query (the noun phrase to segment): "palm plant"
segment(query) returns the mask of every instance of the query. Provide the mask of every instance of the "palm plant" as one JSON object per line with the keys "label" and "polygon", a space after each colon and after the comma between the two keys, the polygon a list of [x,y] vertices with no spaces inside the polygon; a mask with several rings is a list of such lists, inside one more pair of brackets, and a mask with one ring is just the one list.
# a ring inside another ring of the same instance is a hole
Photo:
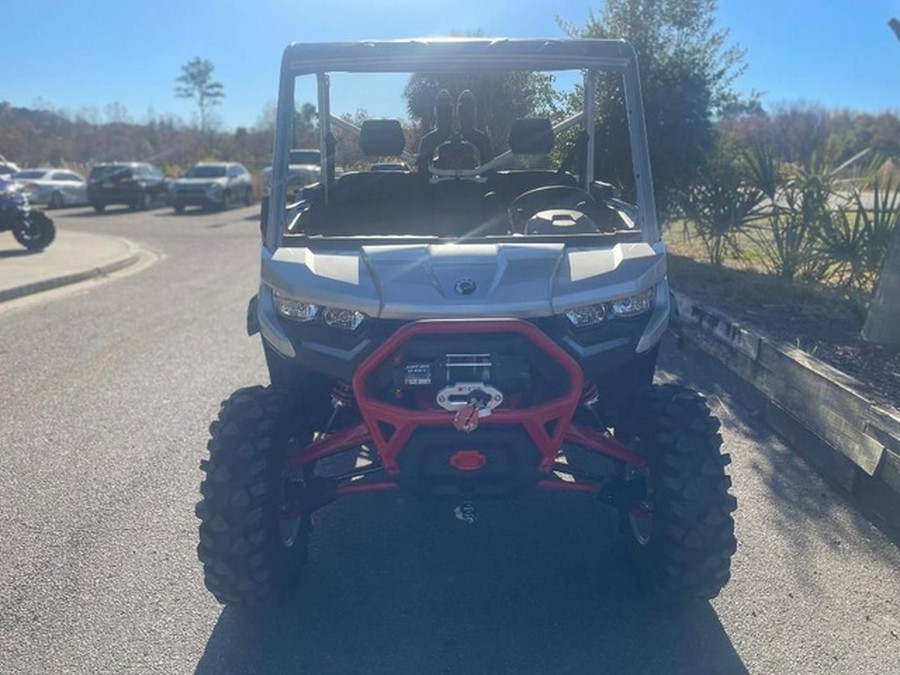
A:
{"label": "palm plant", "polygon": [[869,183],[873,200],[871,208],[863,202],[862,195],[857,193],[858,212],[863,221],[866,233],[865,244],[862,250],[863,266],[867,285],[873,285],[883,265],[892,234],[900,219],[900,184],[889,178],[883,183],[877,176]]}
{"label": "palm plant", "polygon": [[900,214],[900,185],[889,178],[884,182],[873,170],[868,179],[852,189],[849,196],[838,203],[833,215],[818,234],[818,248],[822,259],[828,266],[821,278],[831,284],[854,287],[870,292],[883,263],[890,237]]}
{"label": "palm plant", "polygon": [[768,148],[759,144],[750,151],[743,153],[746,182],[764,195],[765,204],[756,226],[747,234],[759,248],[770,271],[789,282],[800,276],[811,278],[818,266],[816,243],[818,232],[824,228],[831,217],[830,201],[835,193],[833,172],[824,155],[815,154],[802,166],[783,173]]}
{"label": "palm plant", "polygon": [[815,277],[828,284],[843,287],[858,287],[865,268],[863,253],[867,246],[868,232],[865,209],[860,208],[862,196],[855,188],[847,203],[840,203],[831,217],[824,223],[818,234],[817,249],[819,253],[818,267]]}
{"label": "palm plant", "polygon": [[700,179],[687,190],[681,204],[681,209],[685,217],[692,222],[696,233],[704,244],[710,263],[720,267],[729,253],[740,254],[738,236],[752,220],[758,217],[760,205],[764,199],[764,195],[758,188],[746,184],[734,158],[727,153],[719,151],[701,172]]}

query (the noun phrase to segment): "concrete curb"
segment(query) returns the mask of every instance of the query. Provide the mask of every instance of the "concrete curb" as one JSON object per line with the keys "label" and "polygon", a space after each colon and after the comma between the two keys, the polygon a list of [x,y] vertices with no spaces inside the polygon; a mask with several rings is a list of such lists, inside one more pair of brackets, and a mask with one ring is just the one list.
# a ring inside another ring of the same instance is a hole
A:
{"label": "concrete curb", "polygon": [[900,538],[900,410],[871,400],[861,393],[862,387],[857,380],[802,351],[764,338],[719,311],[704,306],[682,293],[674,292],[674,329],[702,350],[718,359],[753,389],[763,419],[793,448],[801,453],[819,470],[851,496],[873,521],[896,538]]}
{"label": "concrete curb", "polygon": [[128,246],[127,251],[108,262],[99,266],[68,274],[64,274],[15,287],[0,290],[0,303],[99,277],[107,275],[133,265],[140,259],[141,249],[137,244],[124,239],[117,238]]}

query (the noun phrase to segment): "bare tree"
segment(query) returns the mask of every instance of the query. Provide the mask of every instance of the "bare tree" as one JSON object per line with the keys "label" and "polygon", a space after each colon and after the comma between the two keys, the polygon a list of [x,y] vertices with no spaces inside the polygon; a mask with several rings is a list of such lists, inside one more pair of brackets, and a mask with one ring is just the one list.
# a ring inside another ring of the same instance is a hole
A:
{"label": "bare tree", "polygon": [[201,132],[206,133],[208,126],[209,108],[220,103],[224,95],[224,88],[221,83],[213,80],[214,65],[209,60],[196,57],[181,67],[182,73],[177,79],[178,85],[175,90],[176,96],[180,98],[194,99],[198,106]]}

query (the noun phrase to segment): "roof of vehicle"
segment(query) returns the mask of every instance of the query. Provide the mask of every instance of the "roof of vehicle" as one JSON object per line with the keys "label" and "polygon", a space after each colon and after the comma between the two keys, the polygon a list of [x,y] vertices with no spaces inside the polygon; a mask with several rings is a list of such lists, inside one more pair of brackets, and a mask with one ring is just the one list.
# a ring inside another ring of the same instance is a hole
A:
{"label": "roof of vehicle", "polygon": [[36,167],[24,169],[16,173],[15,177],[25,173],[39,172],[44,174],[58,172],[78,176],[80,176],[79,172],[61,167]]}
{"label": "roof of vehicle", "polygon": [[107,162],[100,162],[92,166],[92,170],[94,168],[112,166],[127,166],[131,167],[142,166],[155,166],[152,164],[147,162],[127,161],[109,161]]}
{"label": "roof of vehicle", "polygon": [[624,69],[637,60],[631,46],[623,40],[470,38],[426,38],[401,40],[318,43],[293,43],[286,48],[283,57],[283,67],[294,74],[312,73],[322,71],[371,72],[407,72],[411,69],[421,72],[456,71],[463,69],[491,69],[558,70],[585,67],[602,67],[616,69]]}

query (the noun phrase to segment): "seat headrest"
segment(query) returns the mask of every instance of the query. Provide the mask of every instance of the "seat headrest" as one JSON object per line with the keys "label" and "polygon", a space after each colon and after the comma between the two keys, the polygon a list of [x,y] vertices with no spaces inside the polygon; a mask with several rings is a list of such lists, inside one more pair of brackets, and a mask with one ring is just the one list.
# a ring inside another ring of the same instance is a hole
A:
{"label": "seat headrest", "polygon": [[475,97],[471,90],[466,89],[460,95],[457,102],[457,115],[460,127],[463,131],[475,128],[477,113],[477,106]]}
{"label": "seat headrest", "polygon": [[442,89],[436,96],[434,108],[435,120],[435,125],[437,129],[446,130],[451,130],[453,123],[453,102],[450,94],[446,89]]}
{"label": "seat headrest", "polygon": [[529,118],[525,119],[516,119],[513,123],[509,136],[509,148],[515,154],[546,154],[552,151],[555,141],[555,136],[550,119],[545,118]]}
{"label": "seat headrest", "polygon": [[370,119],[362,122],[358,145],[365,156],[401,156],[405,147],[405,139],[400,122],[395,119]]}

